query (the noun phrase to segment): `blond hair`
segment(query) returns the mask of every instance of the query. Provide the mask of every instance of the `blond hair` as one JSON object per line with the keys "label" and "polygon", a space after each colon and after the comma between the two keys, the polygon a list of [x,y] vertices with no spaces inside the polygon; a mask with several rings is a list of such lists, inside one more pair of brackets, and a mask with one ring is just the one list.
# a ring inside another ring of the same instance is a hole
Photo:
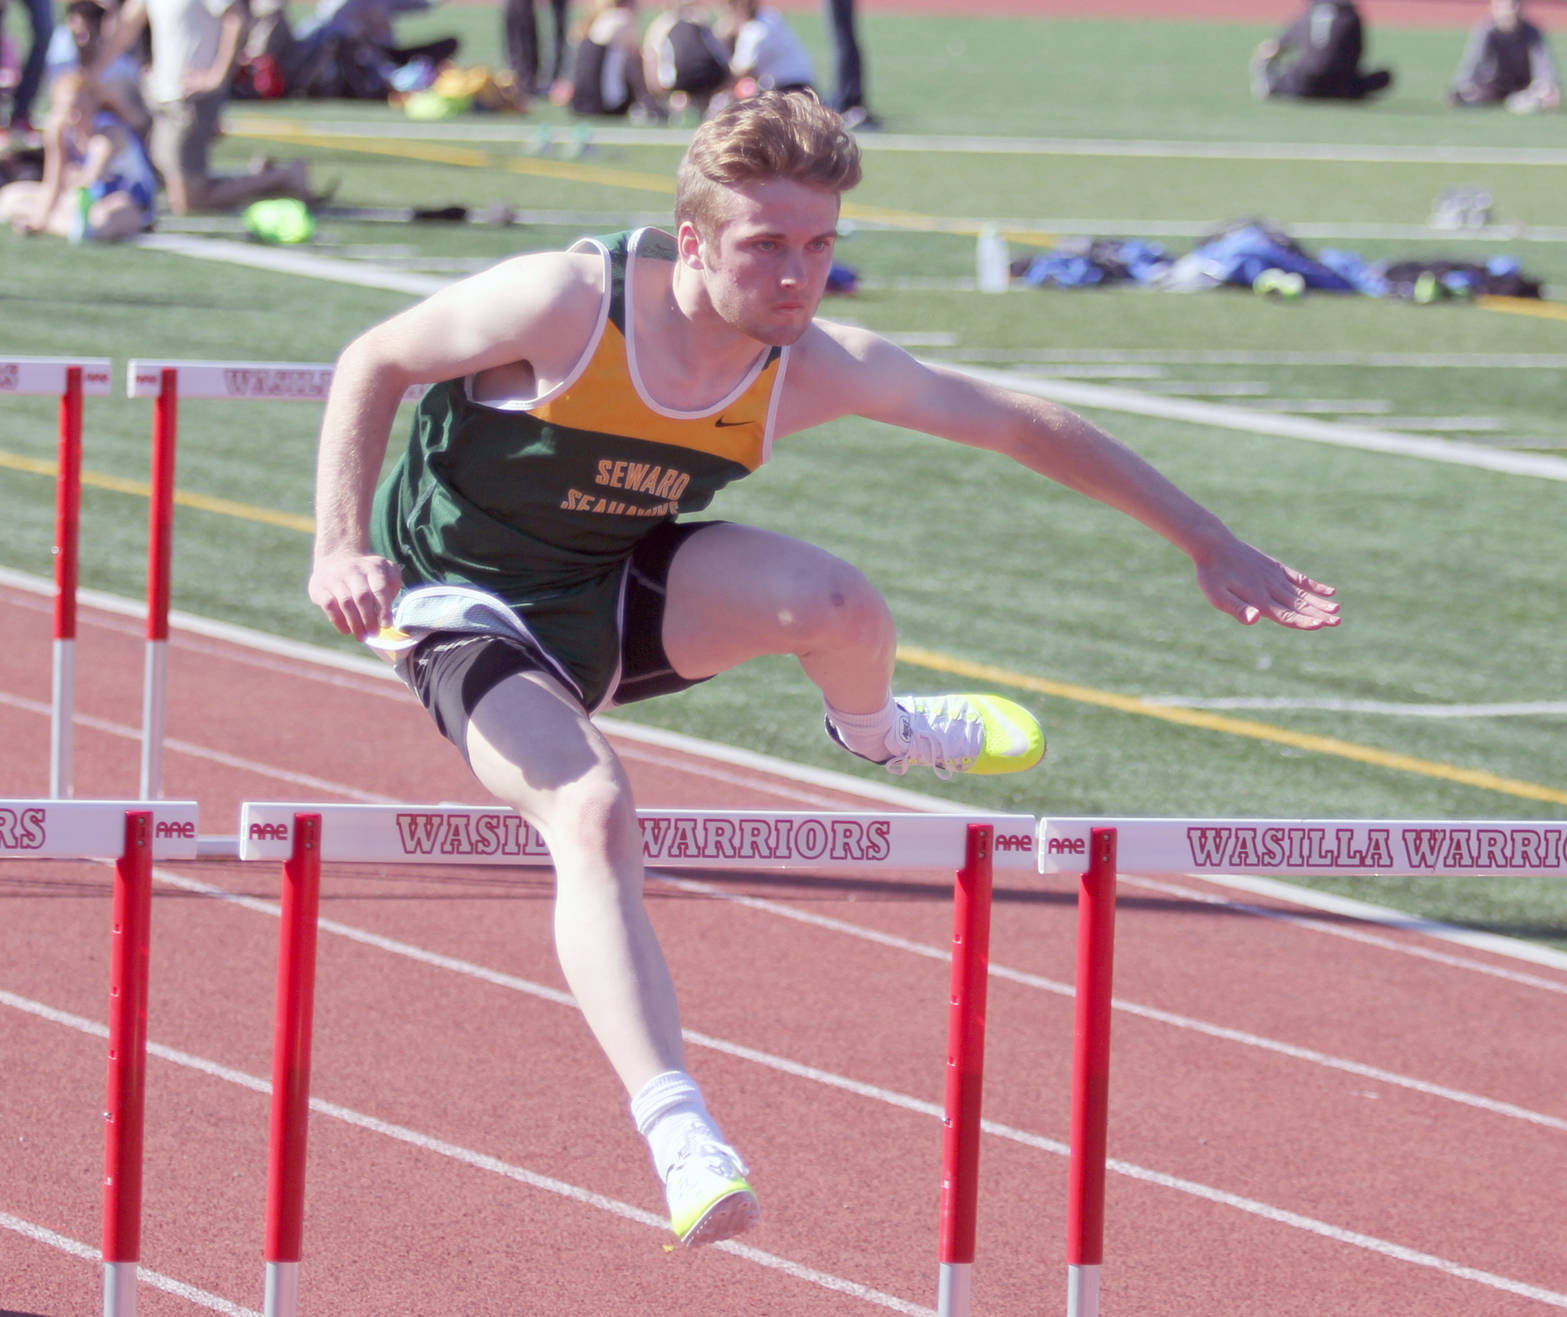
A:
{"label": "blond hair", "polygon": [[823,105],[813,91],[770,91],[730,104],[698,127],[678,170],[674,214],[677,225],[689,219],[707,237],[723,215],[723,190],[762,179],[785,178],[839,194],[856,187],[862,175],[858,145],[837,114]]}

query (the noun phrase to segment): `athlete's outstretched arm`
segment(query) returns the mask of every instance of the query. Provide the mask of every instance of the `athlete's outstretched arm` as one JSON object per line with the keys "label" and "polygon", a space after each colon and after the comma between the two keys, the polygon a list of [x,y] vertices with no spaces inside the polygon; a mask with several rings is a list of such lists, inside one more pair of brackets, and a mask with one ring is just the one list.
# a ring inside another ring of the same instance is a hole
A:
{"label": "athlete's outstretched arm", "polygon": [[1128,514],[1168,540],[1192,559],[1200,589],[1213,606],[1249,625],[1262,618],[1307,631],[1339,624],[1335,590],[1280,562],[1236,537],[1217,516],[1196,502],[1133,451],[1068,408],[922,363],[868,331],[819,324],[798,364],[810,375],[812,399],[788,417],[787,432],[840,415],[856,414],[1007,455],[1029,469]]}

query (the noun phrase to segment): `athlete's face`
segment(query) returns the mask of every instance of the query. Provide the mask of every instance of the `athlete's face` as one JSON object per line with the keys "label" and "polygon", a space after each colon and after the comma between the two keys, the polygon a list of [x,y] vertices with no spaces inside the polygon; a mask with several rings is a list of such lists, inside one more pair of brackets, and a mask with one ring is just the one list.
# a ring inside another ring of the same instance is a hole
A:
{"label": "athlete's face", "polygon": [[727,190],[725,213],[710,234],[700,235],[689,221],[681,226],[681,258],[700,271],[710,305],[727,324],[758,341],[772,345],[787,345],[799,339],[809,326],[824,292],[833,257],[840,198],[836,193],[784,178],[751,183]]}

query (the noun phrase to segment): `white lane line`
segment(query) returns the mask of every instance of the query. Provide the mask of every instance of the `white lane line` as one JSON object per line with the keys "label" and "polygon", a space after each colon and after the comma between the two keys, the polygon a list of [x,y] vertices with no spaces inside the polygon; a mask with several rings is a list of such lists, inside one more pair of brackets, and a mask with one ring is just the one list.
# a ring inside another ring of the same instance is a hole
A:
{"label": "white lane line", "polygon": [[[1117,881],[1123,885],[1162,892],[1200,903],[1216,905],[1261,918],[1275,920],[1358,943],[1549,992],[1567,995],[1567,981],[1550,979],[1459,956],[1328,921],[1319,916],[1298,911],[1259,906],[1172,883],[1136,875],[1120,874]],[[1295,887],[1265,879],[1255,880],[1236,875],[1207,877],[1203,879],[1220,885],[1254,889],[1259,895],[1270,895],[1293,902]],[[1439,937],[1444,926],[1435,926],[1415,916],[1407,916],[1401,926],[1405,931]],[[1542,946],[1539,963],[1567,971],[1567,954]],[[1355,909],[1359,903],[1344,898],[1342,913],[1361,923]],[[1495,938],[1511,946],[1515,939]],[[1477,949],[1487,949],[1482,944],[1470,943]]]}
{"label": "white lane line", "polygon": [[[362,791],[328,779],[281,768],[174,738],[165,738],[164,748],[168,751],[226,767],[267,777],[310,791],[342,796],[363,803],[397,803],[388,796]],[[142,729],[78,713],[72,719],[75,726],[139,743],[142,738]],[[47,703],[0,692],[0,704],[27,712],[49,717],[52,711]]]}
{"label": "white lane line", "polygon": [[[1107,1170],[1412,1265],[1430,1269],[1492,1289],[1518,1294],[1567,1309],[1567,1294],[1561,1294],[1209,1186],[1118,1159],[1107,1159]],[[313,1097],[310,1110],[417,1147],[661,1230],[668,1228],[662,1218],[592,1192]],[[944,1118],[941,1106],[754,1049],[686,1030],[687,1041],[800,1078],[937,1119]],[[571,1003],[566,993],[329,921],[322,921],[322,930],[559,1004]],[[148,1054],[262,1093],[270,1093],[270,1083],[211,1061],[156,1044],[148,1044]],[[0,1003],[98,1037],[108,1037],[105,1027],[0,989]],[[1058,1156],[1069,1155],[1069,1148],[1060,1141],[985,1119],[984,1133]],[[897,1311],[924,1314],[930,1310],[832,1276],[828,1287]],[[824,1275],[779,1257],[736,1244],[729,1250],[818,1285]],[[157,870],[160,878],[276,917],[279,907],[254,898],[240,897]],[[945,959],[945,952],[920,947],[921,953]],[[865,932],[846,925],[843,930],[858,936]]]}
{"label": "white lane line", "polygon": [[[1113,1000],[1113,1008],[1132,1016],[1350,1074],[1499,1115],[1567,1133],[1567,1120],[1501,1101],[1436,1084],[1263,1036],[1117,998]],[[948,962],[950,949],[922,944],[768,900],[732,893],[712,884],[695,880],[664,878],[666,882],[686,890],[911,953],[940,962]],[[1071,1000],[1075,995],[1075,985],[992,963],[989,972],[994,977],[1037,989]]]}
{"label": "white lane line", "polygon": [[[146,1285],[231,1317],[262,1317],[259,1313],[143,1266],[137,1266],[138,1285]],[[101,1262],[101,1251],[74,1239],[1,1210],[0,1227],[67,1254],[96,1264]]]}
{"label": "white lane line", "polygon": [[[311,1112],[511,1180],[667,1234],[670,1226],[664,1217],[573,1184],[550,1177],[503,1160],[313,1096],[309,1104]],[[933,1310],[847,1279],[735,1241],[724,1241],[712,1247],[779,1271],[795,1279],[913,1317],[932,1317]],[[263,1095],[271,1094],[270,1081],[188,1052],[149,1042],[147,1055]],[[107,1039],[107,1026],[0,989],[0,1004],[93,1037]],[[226,1306],[224,1310],[249,1317],[245,1310]]]}
{"label": "white lane line", "polygon": [[[1492,1114],[1567,1133],[1566,1119],[1260,1035],[1116,998],[1114,1008],[1131,1016],[1375,1081]],[[946,964],[950,961],[950,948],[925,944],[770,900],[733,893],[708,882],[658,874],[659,880],[676,888]],[[575,1008],[574,998],[564,991],[325,918],[318,923],[321,930],[376,949],[555,1004]],[[281,913],[278,904],[258,898],[243,896],[163,868],[154,869],[157,879],[183,890],[224,901],[275,918]],[[992,962],[988,970],[992,976],[1071,1000],[1075,994],[1074,985]],[[788,1073],[799,1073],[796,1062],[751,1051],[737,1044],[687,1030],[685,1035],[692,1044],[751,1059]],[[1538,985],[1560,990],[1558,986],[1542,980]]]}

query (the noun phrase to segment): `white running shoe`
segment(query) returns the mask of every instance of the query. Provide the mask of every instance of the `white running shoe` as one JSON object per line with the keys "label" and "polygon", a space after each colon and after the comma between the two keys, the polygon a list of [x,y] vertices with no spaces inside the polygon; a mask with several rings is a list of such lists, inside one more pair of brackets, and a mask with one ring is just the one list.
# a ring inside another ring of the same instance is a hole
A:
{"label": "white running shoe", "polygon": [[734,1149],[709,1137],[696,1135],[685,1144],[664,1178],[672,1229],[684,1244],[694,1247],[729,1239],[756,1225],[760,1219],[759,1201],[746,1178],[747,1168]]}
{"label": "white running shoe", "polygon": [[[886,745],[890,757],[880,761],[894,775],[904,775],[910,767],[930,767],[938,778],[946,781],[958,773],[989,775],[1024,771],[1037,765],[1045,755],[1045,737],[1041,725],[1028,711],[1011,701],[995,695],[962,694],[939,696],[894,696],[897,715]],[[829,720],[826,728],[835,741],[845,744]]]}

